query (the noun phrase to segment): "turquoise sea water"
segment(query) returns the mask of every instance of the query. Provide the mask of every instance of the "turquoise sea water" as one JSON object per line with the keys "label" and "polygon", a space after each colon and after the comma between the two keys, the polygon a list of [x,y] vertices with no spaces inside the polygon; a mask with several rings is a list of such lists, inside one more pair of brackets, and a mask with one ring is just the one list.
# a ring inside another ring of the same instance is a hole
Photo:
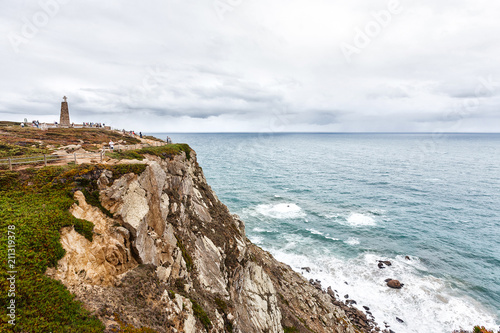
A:
{"label": "turquoise sea water", "polygon": [[[500,322],[500,134],[457,134],[441,136],[429,134],[169,134],[175,142],[186,142],[195,150],[208,182],[231,211],[241,216],[246,223],[247,236],[254,242],[299,272],[306,266],[311,268],[311,273],[301,272],[308,278],[321,279],[323,287],[331,286],[339,293],[357,301],[358,307],[369,306],[379,324],[384,328],[384,321],[396,332],[450,332],[457,328],[471,329],[475,323],[498,329]],[[383,281],[388,278],[398,279],[406,285],[400,290],[388,289]],[[384,269],[377,268],[377,260],[390,260],[393,265]],[[167,134],[154,134],[163,139]],[[395,317],[403,319],[405,323],[399,323]]]}

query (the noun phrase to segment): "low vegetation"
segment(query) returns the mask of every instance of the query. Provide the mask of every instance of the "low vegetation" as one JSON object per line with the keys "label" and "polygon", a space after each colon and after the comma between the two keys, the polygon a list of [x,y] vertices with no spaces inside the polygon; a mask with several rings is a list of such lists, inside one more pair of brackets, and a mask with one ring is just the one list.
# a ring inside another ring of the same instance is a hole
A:
{"label": "low vegetation", "polygon": [[22,128],[19,123],[0,121],[0,153],[0,157],[5,156],[14,156],[37,155],[47,153],[48,147],[55,147],[80,144],[86,150],[96,150],[98,145],[106,144],[111,140],[115,142],[122,142],[125,144],[137,144],[142,142],[138,138],[118,131],[107,130],[102,128],[54,128],[45,130],[29,127]]}
{"label": "low vegetation", "polygon": [[191,271],[193,266],[193,260],[189,253],[186,249],[181,239],[176,237],[177,241],[177,245],[181,250],[182,255],[184,260],[186,264],[186,267],[188,271]]}
{"label": "low vegetation", "polygon": [[212,326],[211,322],[207,314],[204,310],[195,300],[191,299],[193,311],[194,316],[199,319],[206,329],[209,330]]}
{"label": "low vegetation", "polygon": [[189,160],[191,156],[191,148],[186,144],[169,144],[164,146],[156,147],[147,147],[140,149],[135,150],[117,151],[105,154],[109,157],[116,159],[132,159],[143,160],[145,155],[151,155],[160,157],[165,158],[170,158],[183,152],[186,154],[186,158]]}
{"label": "low vegetation", "polygon": [[147,327],[136,328],[133,326],[129,324],[124,323],[121,319],[119,315],[115,313],[114,315],[115,319],[115,320],[120,326],[120,328],[115,329],[111,329],[111,332],[122,333],[157,333],[157,331]]}
{"label": "low vegetation", "polygon": [[[454,333],[495,333],[494,331],[486,329],[484,326],[475,326],[472,331],[460,330],[456,330],[452,332]],[[500,333],[500,331],[497,332]]]}
{"label": "low vegetation", "polygon": [[[474,333],[495,333],[492,331],[488,330],[483,326],[479,327],[481,326],[475,326],[473,332]],[[500,333],[500,331],[498,332]]]}
{"label": "low vegetation", "polygon": [[[77,219],[69,213],[70,206],[74,203],[73,192],[77,189],[85,189],[92,194],[93,174],[100,172],[103,168],[110,169],[115,177],[130,172],[141,173],[146,166],[130,165],[104,166],[100,165],[87,165],[61,167],[49,167],[38,169],[28,169],[18,172],[0,171],[0,226],[2,230],[0,237],[0,252],[7,253],[9,229],[15,233],[15,244],[16,256],[15,260],[16,282],[15,299],[16,303],[16,325],[11,328],[5,310],[0,316],[0,332],[102,332],[104,328],[103,324],[82,307],[62,284],[45,276],[45,272],[48,267],[55,267],[66,252],[60,244],[60,229],[64,227],[74,227],[76,231],[91,241],[93,236],[93,224],[84,220]],[[4,254],[1,258],[0,285],[2,290],[8,290],[8,265],[7,258]],[[0,295],[0,306],[5,309],[12,298],[5,292]]]}
{"label": "low vegetation", "polygon": [[36,148],[41,145],[33,145],[28,147],[24,146],[11,144],[7,143],[0,142],[0,158],[26,156],[41,155],[50,153],[49,149],[43,148]]}

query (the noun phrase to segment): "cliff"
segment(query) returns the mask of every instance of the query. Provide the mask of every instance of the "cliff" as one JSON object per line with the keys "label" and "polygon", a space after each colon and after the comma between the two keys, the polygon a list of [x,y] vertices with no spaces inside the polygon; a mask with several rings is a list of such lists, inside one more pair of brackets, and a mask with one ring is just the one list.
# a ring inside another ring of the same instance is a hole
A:
{"label": "cliff", "polygon": [[[92,237],[84,237],[73,225],[60,228],[60,240],[65,253],[55,266],[46,270],[45,275],[58,280],[104,324],[106,332],[239,332],[243,333],[264,332],[368,332],[376,329],[363,313],[342,303],[331,289],[327,292],[310,283],[288,266],[277,261],[268,253],[251,243],[245,236],[244,223],[221,203],[206,181],[194,151],[188,149],[174,154],[144,154],[144,160],[128,162],[143,166],[130,173],[117,173],[114,168],[96,167],[77,171],[79,179],[73,193],[75,201],[69,210],[77,221],[89,221],[93,223]],[[52,184],[67,183],[67,173],[64,179],[53,180]]]}

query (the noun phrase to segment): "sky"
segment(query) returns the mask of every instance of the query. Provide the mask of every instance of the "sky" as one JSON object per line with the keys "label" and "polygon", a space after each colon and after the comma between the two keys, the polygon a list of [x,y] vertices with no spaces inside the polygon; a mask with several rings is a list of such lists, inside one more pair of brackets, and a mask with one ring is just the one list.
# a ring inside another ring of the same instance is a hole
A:
{"label": "sky", "polygon": [[67,95],[71,120],[76,123],[101,122],[116,128],[150,132],[500,132],[500,0],[349,0],[157,0],[143,1],[121,0],[42,0],[38,1],[0,0],[0,120],[20,121],[25,118],[42,122],[58,121],[62,97]]}

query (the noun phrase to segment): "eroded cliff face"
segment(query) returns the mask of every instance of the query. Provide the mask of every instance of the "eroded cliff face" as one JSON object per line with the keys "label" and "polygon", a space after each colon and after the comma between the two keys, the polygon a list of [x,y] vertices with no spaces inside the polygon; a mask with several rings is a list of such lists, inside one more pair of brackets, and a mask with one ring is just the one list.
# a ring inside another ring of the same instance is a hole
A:
{"label": "eroded cliff face", "polygon": [[239,332],[243,333],[278,332],[366,332],[371,330],[363,314],[335,299],[335,295],[316,288],[286,265],[278,262],[268,253],[251,243],[245,236],[244,223],[223,205],[208,185],[196,160],[196,154],[192,152],[189,160],[184,153],[163,158],[148,156],[145,162],[148,166],[141,175],[127,174],[114,181],[110,171],[103,171],[97,181],[102,206],[112,213],[112,219],[98,208],[86,203],[84,195],[77,190],[74,198],[79,202],[70,209],[73,216],[94,222],[94,240],[90,242],[70,228],[61,229],[61,241],[67,253],[56,268],[49,270],[47,274],[61,281],[91,310],[97,314],[110,332],[121,326],[148,327],[160,332]]}

